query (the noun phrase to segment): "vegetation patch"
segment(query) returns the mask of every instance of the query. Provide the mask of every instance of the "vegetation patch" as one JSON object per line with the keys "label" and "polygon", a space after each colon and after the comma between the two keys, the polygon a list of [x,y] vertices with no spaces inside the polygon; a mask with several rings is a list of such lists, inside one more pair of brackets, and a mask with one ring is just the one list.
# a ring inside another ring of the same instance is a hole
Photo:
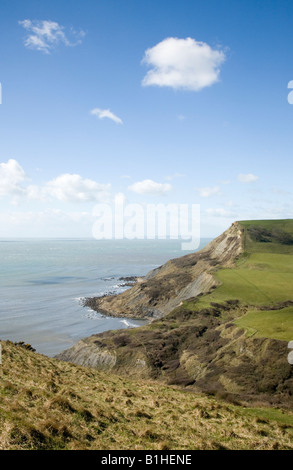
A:
{"label": "vegetation patch", "polygon": [[282,245],[293,245],[293,238],[291,234],[279,228],[275,227],[270,230],[266,228],[261,225],[250,225],[247,230],[249,235],[253,241],[264,243],[278,243]]}
{"label": "vegetation patch", "polygon": [[272,338],[287,341],[293,340],[293,306],[285,308],[277,309],[273,306],[270,310],[249,310],[248,313],[236,321],[235,324],[240,327],[253,329],[255,337],[261,337]]}

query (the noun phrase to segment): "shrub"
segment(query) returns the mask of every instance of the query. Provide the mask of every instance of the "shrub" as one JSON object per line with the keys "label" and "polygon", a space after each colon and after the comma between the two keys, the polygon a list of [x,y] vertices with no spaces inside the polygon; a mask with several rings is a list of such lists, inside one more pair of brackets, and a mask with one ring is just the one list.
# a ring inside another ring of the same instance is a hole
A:
{"label": "shrub", "polygon": [[125,334],[121,334],[113,337],[113,341],[115,345],[115,346],[120,347],[124,347],[130,343],[131,343],[131,339],[129,335]]}

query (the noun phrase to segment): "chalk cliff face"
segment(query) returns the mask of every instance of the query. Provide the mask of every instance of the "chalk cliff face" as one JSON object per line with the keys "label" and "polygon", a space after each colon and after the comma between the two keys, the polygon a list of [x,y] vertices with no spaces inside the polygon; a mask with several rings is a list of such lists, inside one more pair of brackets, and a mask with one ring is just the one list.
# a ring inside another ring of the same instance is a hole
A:
{"label": "chalk cliff face", "polygon": [[205,248],[200,251],[171,260],[162,266],[153,270],[145,277],[130,289],[119,295],[87,299],[86,305],[99,312],[114,316],[138,318],[161,318],[170,312],[184,300],[209,292],[212,288],[216,287],[218,283],[211,273],[218,267],[231,267],[236,257],[240,255],[243,249],[242,230],[240,224],[234,223],[228,230],[208,244]]}

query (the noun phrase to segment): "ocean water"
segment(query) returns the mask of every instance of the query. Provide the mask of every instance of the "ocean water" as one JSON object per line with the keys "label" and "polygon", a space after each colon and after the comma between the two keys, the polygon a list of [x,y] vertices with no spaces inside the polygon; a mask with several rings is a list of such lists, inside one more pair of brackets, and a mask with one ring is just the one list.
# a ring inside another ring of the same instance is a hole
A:
{"label": "ocean water", "polygon": [[[181,250],[180,240],[118,240],[70,239],[0,239],[0,290],[1,294],[0,307],[0,339],[30,343],[40,353],[52,356],[71,346],[81,338],[107,330],[142,326],[146,321],[104,316],[81,305],[84,297],[97,296],[109,293],[118,293],[127,289],[119,278],[127,276],[143,276],[149,271],[171,259],[189,253]],[[200,249],[210,240],[202,239]]]}

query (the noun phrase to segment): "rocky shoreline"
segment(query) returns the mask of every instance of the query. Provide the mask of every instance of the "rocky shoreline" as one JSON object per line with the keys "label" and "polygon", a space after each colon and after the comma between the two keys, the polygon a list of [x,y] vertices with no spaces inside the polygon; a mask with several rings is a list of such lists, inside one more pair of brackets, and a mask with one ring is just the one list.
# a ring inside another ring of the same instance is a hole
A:
{"label": "rocky shoreline", "polygon": [[127,286],[131,287],[135,284],[140,280],[142,279],[141,277],[133,276],[124,276],[126,277],[121,277],[117,280],[119,281],[123,281],[125,282],[119,285],[122,287]]}
{"label": "rocky shoreline", "polygon": [[[104,309],[99,307],[101,301],[105,298],[109,298],[117,296],[117,292],[113,291],[110,291],[105,294],[98,296],[90,297],[86,297],[81,301],[83,307],[87,307],[103,315],[116,317],[116,315]],[[119,283],[119,287],[132,287],[139,282],[144,278],[136,276],[123,276],[117,279],[124,282]]]}

